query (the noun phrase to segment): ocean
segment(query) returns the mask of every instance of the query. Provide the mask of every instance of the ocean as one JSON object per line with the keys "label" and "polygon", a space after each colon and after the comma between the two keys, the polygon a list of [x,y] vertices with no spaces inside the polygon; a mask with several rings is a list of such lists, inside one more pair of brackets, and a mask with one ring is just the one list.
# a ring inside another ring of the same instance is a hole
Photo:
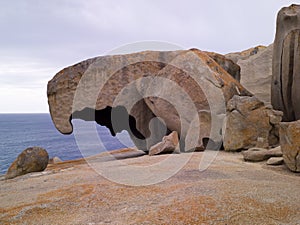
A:
{"label": "ocean", "polygon": [[100,126],[93,122],[88,122],[80,120],[72,120],[74,132],[70,135],[64,135],[56,130],[49,114],[0,114],[0,174],[4,174],[10,165],[22,151],[29,147],[38,146],[46,149],[49,155],[49,158],[56,156],[63,160],[70,160],[97,154],[107,150],[111,150],[134,146],[129,137],[127,132],[124,131],[113,138],[106,127]]}

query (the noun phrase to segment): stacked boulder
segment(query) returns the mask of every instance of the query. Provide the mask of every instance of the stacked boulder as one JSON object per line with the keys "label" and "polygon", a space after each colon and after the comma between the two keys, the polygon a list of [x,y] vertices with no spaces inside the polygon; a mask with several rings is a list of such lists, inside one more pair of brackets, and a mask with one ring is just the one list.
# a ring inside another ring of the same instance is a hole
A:
{"label": "stacked boulder", "polygon": [[[243,154],[245,161],[263,161],[268,159],[267,165],[280,165],[284,162],[291,171],[300,172],[300,140],[299,136],[300,132],[300,94],[299,90],[300,80],[300,5],[291,5],[280,10],[277,17],[277,25],[276,36],[274,44],[266,48],[261,46],[239,53],[232,53],[225,56],[238,63],[241,68],[241,82],[248,90],[252,91],[259,100],[253,97],[241,96],[243,97],[235,96],[229,102],[227,106],[227,114],[225,122],[224,137],[224,149],[233,151],[247,149]],[[267,106],[270,101],[275,110],[271,107]],[[279,140],[280,147],[275,148],[271,148],[277,145]],[[258,100],[264,101],[264,104]]]}

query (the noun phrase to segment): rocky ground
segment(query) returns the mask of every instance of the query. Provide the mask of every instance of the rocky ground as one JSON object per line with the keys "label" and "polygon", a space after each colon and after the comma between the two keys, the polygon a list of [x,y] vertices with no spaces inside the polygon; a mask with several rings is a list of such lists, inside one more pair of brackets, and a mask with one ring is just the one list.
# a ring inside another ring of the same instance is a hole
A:
{"label": "rocky ground", "polygon": [[[245,163],[240,153],[219,152],[211,165],[204,171],[199,171],[199,164],[205,153],[201,152],[174,155],[170,159],[169,155],[148,156],[133,150],[123,150],[115,153],[119,160],[110,160],[104,155],[92,158],[91,165],[101,165],[105,170],[122,171],[122,165],[117,165],[116,161],[132,165],[144,166],[161,162],[169,157],[171,165],[177,165],[185,154],[191,156],[190,160],[177,174],[162,182],[146,186],[128,186],[111,181],[101,176],[88,164],[83,160],[71,161],[48,166],[45,172],[28,174],[14,179],[0,181],[0,224],[157,224],[294,224],[299,224],[300,218],[300,174],[293,173],[287,170],[284,165],[275,167],[266,166],[265,162],[261,163]],[[154,172],[159,176],[159,171]]]}

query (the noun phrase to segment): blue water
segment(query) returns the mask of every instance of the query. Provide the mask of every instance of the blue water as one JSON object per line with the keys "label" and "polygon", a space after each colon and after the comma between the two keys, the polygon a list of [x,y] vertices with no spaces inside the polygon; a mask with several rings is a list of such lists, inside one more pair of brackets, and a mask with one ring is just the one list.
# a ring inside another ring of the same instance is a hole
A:
{"label": "blue water", "polygon": [[116,137],[112,137],[108,129],[98,125],[94,122],[88,122],[80,120],[72,120],[74,131],[72,135],[63,135],[56,130],[49,114],[0,114],[0,172],[1,174],[5,173],[10,165],[23,150],[32,146],[39,146],[46,149],[50,158],[57,156],[63,160],[68,160],[80,158],[91,155],[97,154],[105,151],[110,150],[133,146],[126,132],[123,132]]}

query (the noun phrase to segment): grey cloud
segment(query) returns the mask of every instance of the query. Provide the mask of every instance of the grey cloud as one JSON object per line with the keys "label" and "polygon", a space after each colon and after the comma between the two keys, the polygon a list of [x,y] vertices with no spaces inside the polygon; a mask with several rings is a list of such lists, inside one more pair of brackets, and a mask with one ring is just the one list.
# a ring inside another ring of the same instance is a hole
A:
{"label": "grey cloud", "polygon": [[[274,40],[276,14],[281,7],[290,5],[294,1],[286,0],[266,1],[258,0],[246,1],[234,0],[212,1],[187,0],[183,1],[165,0],[113,0],[53,0],[49,1],[35,0],[25,0],[23,1],[0,1],[0,70],[3,64],[24,66],[24,62],[40,62],[38,66],[32,67],[31,72],[20,71],[13,74],[7,74],[0,71],[0,88],[4,85],[13,85],[31,88],[30,83],[36,86],[49,79],[62,68],[90,57],[101,55],[118,46],[133,42],[148,40],[164,41],[177,44],[186,48],[196,47],[200,49],[224,53],[242,50],[260,44],[268,45]],[[3,57],[10,58],[11,62],[1,60]],[[25,60],[17,60],[21,57]],[[47,67],[52,69],[47,71]],[[27,76],[27,80],[22,78]]]}

